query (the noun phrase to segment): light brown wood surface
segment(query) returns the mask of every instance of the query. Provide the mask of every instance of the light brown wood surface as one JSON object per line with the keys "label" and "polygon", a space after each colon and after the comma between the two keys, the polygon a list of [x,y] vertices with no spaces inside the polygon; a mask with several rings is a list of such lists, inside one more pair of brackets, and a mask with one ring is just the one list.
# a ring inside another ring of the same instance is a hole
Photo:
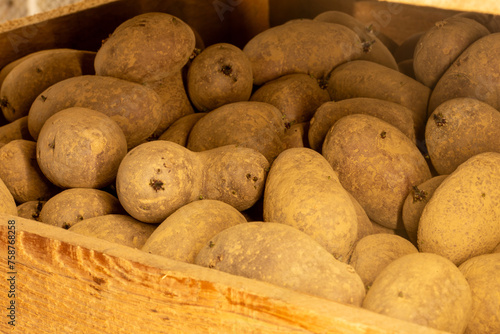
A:
{"label": "light brown wood surface", "polygon": [[[7,269],[7,228],[9,220],[15,220],[16,322],[16,333],[83,333],[87,334],[118,333],[369,333],[421,333],[436,334],[441,332],[384,316],[356,307],[344,305],[292,291],[269,284],[224,273],[211,269],[175,261],[135,249],[88,237],[78,235],[66,230],[27,219],[0,214],[0,270],[3,274],[2,281],[2,306],[8,302],[5,280]],[[0,332],[7,333],[9,327],[4,318],[0,324]]]}
{"label": "light brown wood surface", "polygon": [[[391,2],[409,4],[413,5],[429,7],[445,9],[463,11],[470,11],[487,13],[494,14],[500,14],[500,2],[497,0],[390,0]],[[379,0],[382,1],[388,1],[386,0]]]}

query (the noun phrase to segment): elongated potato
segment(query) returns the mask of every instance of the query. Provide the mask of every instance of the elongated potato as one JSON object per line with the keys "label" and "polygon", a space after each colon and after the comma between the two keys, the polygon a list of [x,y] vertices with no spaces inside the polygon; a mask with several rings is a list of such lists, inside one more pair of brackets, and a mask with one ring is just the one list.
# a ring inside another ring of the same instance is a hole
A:
{"label": "elongated potato", "polygon": [[500,112],[484,102],[471,98],[454,98],[443,103],[435,109],[426,125],[425,138],[428,154],[435,169],[439,174],[449,174],[455,170],[459,165],[468,159],[477,154],[485,152],[500,152]]}
{"label": "elongated potato", "polygon": [[189,263],[194,263],[196,256],[203,247],[208,243],[210,239],[223,230],[235,225],[248,222],[240,212],[230,205],[220,201],[205,199],[204,200],[191,202],[181,207],[163,221],[155,230],[143,245],[142,250],[149,253],[161,255],[172,259]]}
{"label": "elongated potato", "polygon": [[328,131],[335,122],[344,116],[352,114],[364,114],[376,117],[391,124],[399,129],[411,140],[416,143],[416,139],[414,123],[411,110],[399,104],[393,102],[372,98],[359,97],[357,98],[352,98],[339,101],[332,101],[324,103],[315,111],[314,115],[310,121],[310,128],[308,132],[308,137],[310,148],[320,152],[326,135]]}
{"label": "elongated potato", "polygon": [[157,12],[150,12],[135,16],[119,25],[99,49],[95,58],[95,70],[97,75],[110,76],[139,83],[160,80],[180,71],[187,62],[195,47],[195,35],[189,25],[173,15]]}
{"label": "elongated potato", "polygon": [[471,314],[472,299],[470,288],[464,276],[454,264],[445,258],[435,254],[423,253],[413,253],[402,256],[388,264],[379,274],[366,294],[362,307],[375,312],[422,325],[452,333],[460,334],[464,332]]}
{"label": "elongated potato", "polygon": [[71,188],[61,192],[49,199],[42,207],[39,218],[43,223],[60,227],[67,229],[76,223],[85,219],[101,215],[112,214],[123,214],[124,212],[120,203],[116,197],[104,191],[98,189],[84,188]]}
{"label": "elongated potato", "polygon": [[202,152],[194,152],[173,142],[158,140],[142,144],[129,151],[120,164],[116,181],[117,195],[126,211],[135,218],[141,221],[149,223],[160,223],[179,208],[195,200],[208,199],[220,200],[231,205],[240,211],[250,208],[262,195],[269,164],[266,158],[256,150],[239,146],[229,145]]}
{"label": "elongated potato", "polygon": [[465,49],[471,44],[480,38],[489,34],[488,29],[481,24],[471,19],[460,17],[452,17],[438,22],[431,28],[423,34],[416,46],[413,59],[413,66],[416,80],[422,83],[428,87],[433,88],[437,82],[448,68]]}
{"label": "elongated potato", "polygon": [[350,29],[342,25],[305,19],[290,21],[284,24],[270,28],[256,35],[242,48],[252,63],[253,76],[255,85],[260,85],[284,75],[294,73],[304,73],[313,75],[316,79],[324,79],[338,65],[361,56],[363,52],[363,44],[358,35]]}
{"label": "elongated potato", "polygon": [[0,212],[12,215],[17,215],[17,206],[15,201],[12,195],[7,187],[1,178],[0,179]]}
{"label": "elongated potato", "polygon": [[90,75],[94,74],[93,64],[96,52],[68,49],[53,49],[40,51],[26,58],[14,67],[6,76],[2,83],[0,91],[1,107],[3,113],[7,120],[12,121],[28,115],[31,105],[38,95],[53,84],[68,78],[83,75]]}
{"label": "elongated potato", "polygon": [[227,104],[210,112],[196,123],[189,134],[187,148],[195,152],[199,152],[227,145],[239,145],[257,150],[261,153],[271,162],[276,158],[276,156],[286,148],[283,139],[285,131],[285,122],[281,112],[274,106],[264,102],[248,101]]}
{"label": "elongated potato", "polygon": [[486,152],[474,156],[463,163],[441,183],[434,193],[422,212],[419,222],[417,238],[419,251],[424,252],[435,253],[447,258],[458,266],[469,258],[491,252],[500,242],[500,231],[498,227],[500,223],[500,187],[500,153],[494,152]]}
{"label": "elongated potato", "polygon": [[197,121],[208,113],[192,113],[184,116],[180,118],[168,127],[158,138],[158,140],[166,140],[174,142],[182,146],[186,146],[188,139],[190,133]]}
{"label": "elongated potato", "polygon": [[268,222],[251,222],[236,225],[224,230],[211,239],[200,251],[195,260],[196,264],[222,271],[267,282],[342,303],[360,306],[365,294],[362,281],[352,267],[337,260],[311,237],[297,229],[283,224]]}
{"label": "elongated potato", "polygon": [[291,148],[281,153],[271,166],[266,183],[264,194],[264,221],[286,224],[294,227],[309,235],[340,261],[347,262],[357,237],[357,228],[358,222],[355,208],[347,192],[340,183],[335,172],[331,167],[326,159],[318,153],[308,148]]}
{"label": "elongated potato", "polygon": [[338,174],[340,182],[345,189],[354,196],[365,210],[368,216],[377,223],[391,229],[398,229],[403,228],[402,215],[402,206],[413,185],[417,185],[432,177],[427,163],[415,144],[399,130],[390,124],[372,116],[361,114],[353,114],[341,118],[331,127],[325,139],[322,150],[322,154]]}
{"label": "elongated potato", "polygon": [[446,101],[454,98],[463,97],[468,97],[477,99],[490,105],[495,109],[500,110],[500,57],[497,56],[500,52],[500,33],[494,33],[485,36],[472,43],[467,49],[463,51],[438,81],[430,96],[428,108],[429,117],[437,107]]}
{"label": "elongated potato", "polygon": [[144,141],[157,129],[160,123],[162,103],[157,93],[152,89],[142,85],[112,77],[86,75],[67,79],[53,85],[39,95],[32,105],[28,117],[28,126],[30,134],[36,140],[45,121],[60,110],[72,107],[83,107],[104,113],[115,121],[123,131],[127,140],[127,145],[129,149]]}
{"label": "elongated potato", "polygon": [[47,200],[61,190],[57,187],[46,178],[40,169],[36,161],[36,142],[21,139],[11,141],[0,149],[0,177],[4,182],[18,204],[30,201],[40,201]]}

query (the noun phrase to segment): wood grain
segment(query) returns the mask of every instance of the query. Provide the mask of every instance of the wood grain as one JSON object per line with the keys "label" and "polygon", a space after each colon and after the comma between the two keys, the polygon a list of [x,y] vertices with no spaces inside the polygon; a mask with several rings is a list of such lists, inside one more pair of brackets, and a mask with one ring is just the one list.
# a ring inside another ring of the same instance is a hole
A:
{"label": "wood grain", "polygon": [[[0,266],[2,274],[8,272],[6,259],[8,220],[15,220],[16,236],[16,330],[20,333],[237,333],[419,333],[437,334],[442,332],[383,316],[360,308],[344,305],[299,293],[262,282],[231,275],[210,269],[171,260],[135,249],[80,235],[62,229],[26,219],[0,214]],[[4,332],[8,325],[4,319],[0,325]],[[1,293],[5,301],[5,290]]]}
{"label": "wood grain", "polygon": [[[500,3],[496,0],[390,0],[391,2],[408,4],[426,7],[438,8],[445,9],[463,11],[467,11],[480,12],[494,14],[500,14]],[[388,1],[386,0],[379,0],[382,1]]]}

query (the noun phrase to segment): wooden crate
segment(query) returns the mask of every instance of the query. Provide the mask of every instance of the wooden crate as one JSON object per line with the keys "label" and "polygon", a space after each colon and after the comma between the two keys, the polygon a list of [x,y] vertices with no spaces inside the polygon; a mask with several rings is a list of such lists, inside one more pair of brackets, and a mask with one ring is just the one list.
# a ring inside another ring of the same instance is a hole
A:
{"label": "wooden crate", "polygon": [[[69,231],[21,218],[0,214],[0,268],[3,275],[1,281],[2,319],[0,327],[2,333],[208,333],[426,333],[430,334],[442,332],[384,316],[363,309],[337,303],[256,281],[193,265],[178,262],[130,248],[75,234]],[[10,21],[0,25],[0,67],[31,52],[56,47],[67,47],[96,50],[104,38],[121,22],[137,14],[150,11],[168,12],[181,18],[193,26],[208,44],[224,41],[241,46],[254,35],[269,27],[269,21],[277,9],[264,0],[222,2],[230,5],[223,11],[216,11],[214,5],[218,0],[183,1],[125,0],[91,0],[27,18]],[[357,1],[352,3],[353,15],[365,22],[379,19],[380,30],[399,43],[414,32],[429,28],[435,21],[456,13],[447,9],[427,8],[404,5],[391,15],[390,4],[373,1]],[[9,306],[14,301],[16,327],[8,325]],[[9,289],[15,293],[15,298],[7,298]],[[391,19],[379,18],[388,11]],[[12,264],[7,257],[8,251],[14,257]],[[9,237],[15,229],[15,240]]]}

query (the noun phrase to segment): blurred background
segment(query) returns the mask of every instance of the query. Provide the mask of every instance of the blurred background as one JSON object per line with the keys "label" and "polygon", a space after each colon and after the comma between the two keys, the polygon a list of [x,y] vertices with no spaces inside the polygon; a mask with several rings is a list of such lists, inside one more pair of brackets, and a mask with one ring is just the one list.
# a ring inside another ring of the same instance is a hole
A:
{"label": "blurred background", "polygon": [[27,16],[57,8],[65,5],[82,1],[83,0],[0,0],[0,23],[17,18]]}

